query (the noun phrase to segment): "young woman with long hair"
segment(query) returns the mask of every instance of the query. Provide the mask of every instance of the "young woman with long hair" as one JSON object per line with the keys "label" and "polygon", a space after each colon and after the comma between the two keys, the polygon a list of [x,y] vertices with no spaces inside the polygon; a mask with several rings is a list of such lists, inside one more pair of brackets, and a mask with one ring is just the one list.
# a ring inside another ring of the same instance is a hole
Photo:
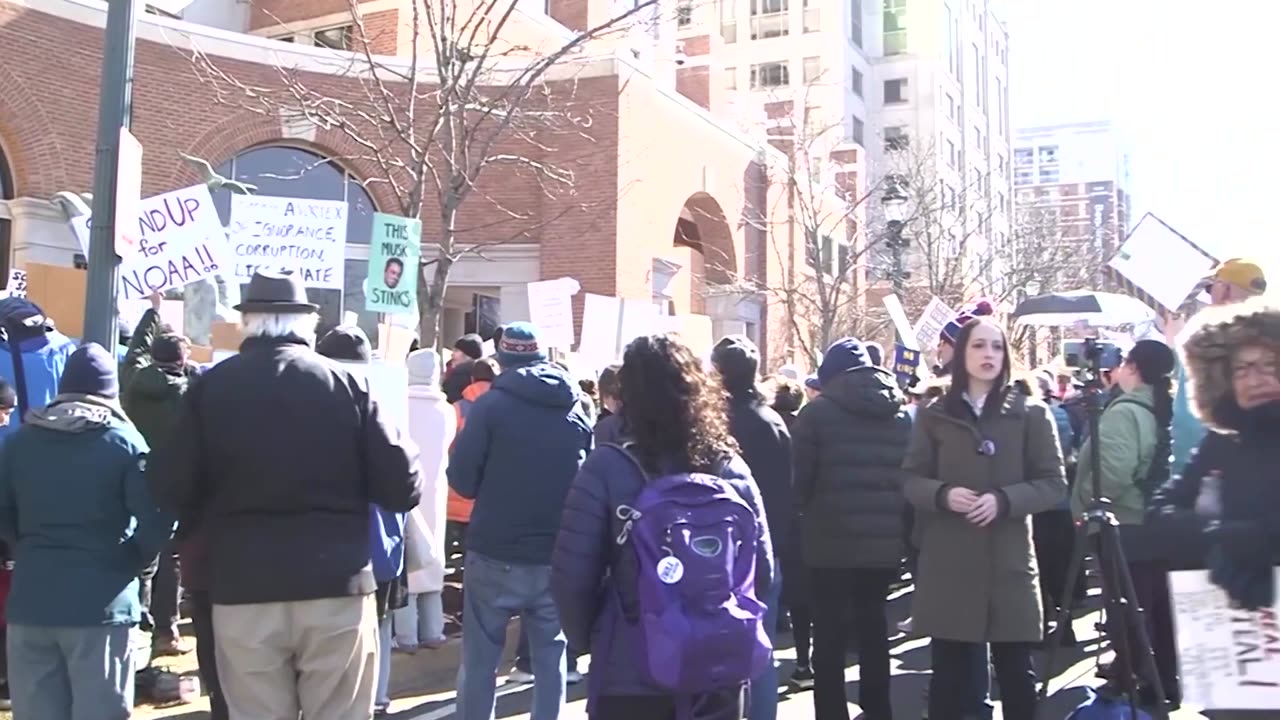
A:
{"label": "young woman with long hair", "polygon": [[1031,544],[1031,515],[1055,506],[1066,492],[1062,458],[1052,415],[1043,403],[1011,388],[1011,360],[1004,331],[988,317],[969,320],[957,334],[950,386],[945,395],[919,410],[903,467],[905,496],[915,509],[920,552],[913,605],[914,630],[932,639],[933,669],[929,707],[930,720],[960,720],[979,689],[972,686],[981,677],[982,645],[989,644],[1007,718],[1033,718],[1037,699],[1031,652],[1043,635],[1043,614],[1038,583],[1038,570]]}
{"label": "young woman with long hair", "polygon": [[[1146,522],[1147,510],[1156,492],[1169,478],[1175,358],[1173,350],[1158,340],[1143,340],[1130,349],[1123,363],[1112,371],[1112,379],[1120,394],[1108,403],[1099,420],[1098,448],[1093,437],[1085,439],[1081,447],[1071,501],[1073,515],[1080,516],[1094,500],[1093,453],[1098,452],[1100,464],[1099,488],[1119,524],[1127,562],[1144,618],[1165,694],[1176,702],[1179,697],[1177,678],[1177,653],[1174,639],[1168,581],[1170,547],[1160,539],[1160,527]],[[1115,689],[1125,689],[1132,674],[1129,659],[1122,650],[1135,648],[1138,638],[1132,627],[1124,645],[1117,634],[1121,627],[1118,623],[1112,626],[1111,639],[1117,651],[1117,660],[1106,673]],[[1147,701],[1156,701],[1145,678],[1141,693]]]}
{"label": "young woman with long hair", "polygon": [[755,597],[767,597],[773,578],[772,548],[760,493],[730,434],[724,391],[717,375],[707,373],[696,355],[673,334],[637,338],[627,348],[619,374],[622,411],[629,434],[626,446],[604,445],[592,452],[576,477],[567,498],[552,563],[552,589],[569,645],[591,649],[588,717],[601,720],[675,720],[679,711],[680,720],[737,720],[743,717],[745,681],[689,695],[677,695],[659,685],[641,662],[647,627],[624,608],[634,604],[637,574],[642,571],[617,539],[631,533],[630,521],[619,518],[622,507],[630,507],[652,480],[694,473],[721,478],[751,509],[755,524],[755,548],[743,548],[755,554]]}

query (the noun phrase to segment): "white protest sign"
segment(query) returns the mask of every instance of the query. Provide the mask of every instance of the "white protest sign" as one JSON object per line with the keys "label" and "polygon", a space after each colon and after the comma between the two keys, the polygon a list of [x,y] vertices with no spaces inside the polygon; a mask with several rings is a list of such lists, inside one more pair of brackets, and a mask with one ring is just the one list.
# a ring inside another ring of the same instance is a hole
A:
{"label": "white protest sign", "polygon": [[395,365],[376,360],[367,364],[344,362],[340,364],[356,375],[367,378],[371,398],[378,404],[381,415],[402,431],[402,438],[408,439],[409,435],[408,375],[407,368],[403,365]]}
{"label": "white protest sign", "polygon": [[234,277],[238,283],[248,283],[258,267],[295,270],[299,272],[306,287],[343,290],[343,284],[348,205],[343,201],[319,200],[247,195],[232,195],[231,218],[227,233],[235,266]]}
{"label": "white protest sign", "polygon": [[1108,264],[1114,269],[1147,293],[1167,309],[1176,312],[1183,302],[1213,269],[1218,264],[1215,260],[1153,215],[1147,214],[1136,226]]}
{"label": "white protest sign", "polygon": [[572,298],[580,289],[579,283],[572,278],[564,277],[559,279],[530,283],[527,286],[530,322],[537,327],[546,345],[567,351],[574,345],[574,330]]}
{"label": "white protest sign", "polygon": [[587,293],[584,297],[584,309],[582,331],[577,352],[593,369],[599,370],[615,362],[619,354],[619,333],[621,325],[622,302],[618,298]]}
{"label": "white protest sign", "polygon": [[1280,615],[1274,607],[1252,612],[1233,608],[1226,594],[1211,583],[1207,571],[1182,571],[1169,573],[1170,592],[1174,613],[1184,701],[1212,710],[1280,710]]}
{"label": "white protest sign", "polygon": [[932,350],[937,346],[942,329],[955,317],[956,312],[935,295],[926,307],[915,328],[915,336],[919,349]]}
{"label": "white protest sign", "polygon": [[895,294],[888,294],[883,299],[883,303],[890,316],[901,342],[910,350],[919,350],[911,324],[899,299]]}
{"label": "white protest sign", "polygon": [[[219,273],[225,266],[226,235],[207,187],[202,184],[147,198],[141,202],[136,251],[120,263],[120,295],[123,300],[144,299],[153,292],[184,286]],[[72,219],[72,228],[83,248],[89,246],[91,216],[85,215]]]}
{"label": "white protest sign", "polygon": [[10,271],[5,291],[7,297],[26,297],[27,281],[27,275],[25,271],[15,268]]}
{"label": "white protest sign", "polygon": [[622,304],[622,312],[620,321],[619,342],[620,352],[625,352],[625,348],[636,338],[662,332],[666,329],[662,326],[660,308],[650,300],[643,300],[623,299]]}

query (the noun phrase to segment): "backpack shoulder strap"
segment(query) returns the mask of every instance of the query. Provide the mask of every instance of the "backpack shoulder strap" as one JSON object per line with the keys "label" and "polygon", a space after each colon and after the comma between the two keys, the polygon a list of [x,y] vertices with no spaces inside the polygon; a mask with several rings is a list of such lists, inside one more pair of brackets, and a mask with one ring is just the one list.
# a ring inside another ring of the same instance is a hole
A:
{"label": "backpack shoulder strap", "polygon": [[20,344],[22,337],[15,324],[11,324],[6,329],[6,339],[12,359],[13,368],[19,418],[25,419],[29,406],[29,400],[23,359]]}

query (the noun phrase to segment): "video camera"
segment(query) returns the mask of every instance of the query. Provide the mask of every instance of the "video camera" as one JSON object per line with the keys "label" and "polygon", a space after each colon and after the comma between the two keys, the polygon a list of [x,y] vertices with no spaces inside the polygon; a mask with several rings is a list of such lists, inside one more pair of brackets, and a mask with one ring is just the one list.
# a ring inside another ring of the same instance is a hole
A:
{"label": "video camera", "polygon": [[1092,367],[1092,360],[1097,359],[1097,368],[1101,370],[1113,370],[1121,364],[1123,357],[1122,349],[1114,343],[1089,338],[1064,340],[1062,344],[1062,353],[1065,365],[1070,368],[1082,370]]}

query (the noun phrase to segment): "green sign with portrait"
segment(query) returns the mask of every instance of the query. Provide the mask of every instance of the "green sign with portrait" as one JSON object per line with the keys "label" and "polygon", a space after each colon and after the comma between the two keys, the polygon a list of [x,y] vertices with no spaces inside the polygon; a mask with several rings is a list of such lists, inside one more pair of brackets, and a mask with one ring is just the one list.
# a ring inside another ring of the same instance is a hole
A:
{"label": "green sign with portrait", "polygon": [[421,237],[421,221],[375,212],[369,249],[368,274],[366,285],[366,309],[371,312],[394,314],[417,313],[416,297]]}

